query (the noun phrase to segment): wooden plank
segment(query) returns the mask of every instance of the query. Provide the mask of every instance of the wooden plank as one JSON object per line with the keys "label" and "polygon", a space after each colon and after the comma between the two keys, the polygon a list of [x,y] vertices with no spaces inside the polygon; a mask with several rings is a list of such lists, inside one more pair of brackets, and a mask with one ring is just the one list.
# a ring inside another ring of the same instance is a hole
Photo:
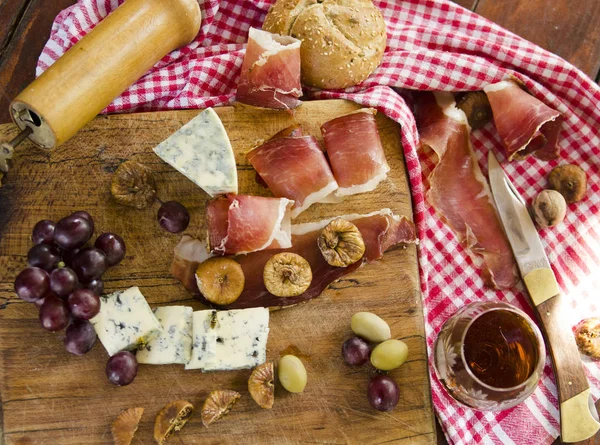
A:
{"label": "wooden plank", "polygon": [[[321,296],[303,305],[272,312],[267,357],[275,360],[285,351],[298,351],[307,366],[310,381],[303,395],[288,394],[278,385],[274,409],[262,411],[247,395],[248,371],[203,374],[198,371],[184,371],[182,366],[142,366],[134,383],[120,389],[109,384],[103,372],[108,357],[100,344],[82,358],[64,352],[60,334],[47,333],[40,328],[35,307],[19,300],[12,291],[13,278],[25,264],[25,255],[31,244],[29,231],[39,218],[57,219],[75,210],[86,209],[95,217],[96,232],[113,231],[122,235],[127,244],[127,258],[105,275],[106,292],[138,284],[152,306],[174,303],[203,308],[168,274],[173,249],[180,237],[162,231],[156,222],[157,203],[142,212],[120,206],[110,199],[110,181],[113,170],[125,159],[134,159],[152,168],[157,180],[158,197],[163,201],[179,200],[191,211],[191,223],[186,233],[203,238],[206,232],[205,211],[207,195],[151,152],[151,148],[197,114],[198,110],[98,117],[64,145],[48,153],[33,148],[29,143],[19,149],[0,196],[0,237],[0,383],[5,444],[38,443],[82,444],[110,442],[110,423],[124,407],[145,406],[138,443],[151,443],[152,422],[159,409],[172,399],[187,398],[198,408],[209,391],[220,387],[238,390],[243,397],[226,419],[208,429],[202,427],[198,414],[172,442],[177,443],[366,443],[432,444],[435,440],[417,263],[416,246],[394,247],[380,260],[331,285]],[[351,314],[361,310],[371,310],[389,321],[394,337],[405,339],[410,349],[409,362],[391,373],[401,388],[401,403],[391,413],[379,413],[370,407],[365,393],[373,368],[348,368],[340,356],[341,343],[352,334],[349,325]],[[391,171],[387,180],[374,191],[334,205],[316,205],[300,216],[299,222],[350,213],[365,213],[386,207],[412,217],[411,199],[401,147],[398,124],[380,114],[376,117]],[[290,124],[294,118],[286,113],[237,107],[215,108],[229,133],[239,167],[240,193],[267,195],[268,191],[256,183],[253,170],[243,155],[259,138],[265,138]],[[312,101],[304,104],[294,116],[308,134],[319,135],[319,124],[359,107],[346,101]],[[7,138],[16,132],[12,125],[0,126],[0,137]]]}

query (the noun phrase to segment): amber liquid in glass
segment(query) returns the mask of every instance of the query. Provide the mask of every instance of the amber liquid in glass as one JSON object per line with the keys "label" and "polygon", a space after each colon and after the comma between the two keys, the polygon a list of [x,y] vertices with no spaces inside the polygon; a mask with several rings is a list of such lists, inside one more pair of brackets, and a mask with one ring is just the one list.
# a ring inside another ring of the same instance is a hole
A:
{"label": "amber liquid in glass", "polygon": [[467,330],[463,347],[465,359],[473,374],[485,384],[498,388],[509,388],[519,385],[529,378],[533,372],[538,359],[538,353],[537,340],[534,333],[526,321],[519,315],[510,311],[502,310],[494,310],[483,314],[476,319]]}

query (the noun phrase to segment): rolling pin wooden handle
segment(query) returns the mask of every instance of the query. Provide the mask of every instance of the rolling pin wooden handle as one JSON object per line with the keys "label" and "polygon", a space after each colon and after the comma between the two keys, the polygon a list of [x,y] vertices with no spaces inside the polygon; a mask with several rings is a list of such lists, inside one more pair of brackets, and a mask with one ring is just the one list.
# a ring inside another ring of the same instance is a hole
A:
{"label": "rolling pin wooden handle", "polygon": [[28,137],[36,144],[45,148],[52,148],[66,141],[151,68],[154,64],[171,51],[191,42],[200,31],[201,13],[197,0],[127,0],[103,20],[87,35],[71,48],[47,70],[16,97],[10,107],[11,116],[20,129],[31,128],[32,134]]}

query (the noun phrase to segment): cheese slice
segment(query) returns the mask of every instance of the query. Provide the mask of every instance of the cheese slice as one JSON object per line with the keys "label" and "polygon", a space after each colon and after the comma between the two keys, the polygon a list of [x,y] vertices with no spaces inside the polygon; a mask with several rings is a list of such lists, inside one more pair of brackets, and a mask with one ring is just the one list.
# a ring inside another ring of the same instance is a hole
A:
{"label": "cheese slice", "polygon": [[164,141],[154,148],[154,152],[161,158],[201,188],[212,197],[221,194],[232,193],[237,195],[238,187],[237,170],[233,150],[225,129],[220,119],[212,108],[207,108]]}
{"label": "cheese slice", "polygon": [[191,357],[192,341],[192,318],[193,310],[191,307],[179,306],[166,306],[153,309],[154,314],[162,326],[163,332],[139,348],[136,354],[137,363],[162,365],[163,364],[187,364]]}

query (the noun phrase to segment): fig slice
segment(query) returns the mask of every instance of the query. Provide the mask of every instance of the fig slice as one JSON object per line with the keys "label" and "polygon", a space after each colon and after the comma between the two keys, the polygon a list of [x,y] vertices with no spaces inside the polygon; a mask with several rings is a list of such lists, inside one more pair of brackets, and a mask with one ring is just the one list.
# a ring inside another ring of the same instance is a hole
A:
{"label": "fig slice", "polygon": [[168,438],[175,432],[180,431],[192,415],[194,407],[190,402],[183,400],[177,400],[169,403],[161,409],[155,420],[154,431],[154,440],[160,445],[165,444]]}
{"label": "fig slice", "polygon": [[238,392],[230,390],[215,390],[210,393],[203,405],[201,413],[202,421],[206,427],[220,419],[226,415],[241,396]]}
{"label": "fig slice", "polygon": [[251,396],[261,408],[268,409],[272,408],[274,401],[274,367],[273,362],[266,362],[255,367],[250,376],[248,382],[248,389]]}
{"label": "fig slice", "polygon": [[227,305],[236,301],[242,293],[245,283],[245,277],[241,265],[233,259],[224,257],[213,257],[199,264],[196,271],[196,279],[199,290],[208,301],[217,305]]}
{"label": "fig slice", "polygon": [[312,281],[312,272],[311,267],[307,260],[297,254],[289,252],[283,252],[275,255],[269,259],[265,265],[263,272],[263,278],[266,289],[272,294],[279,297],[291,297],[300,295],[308,289]]}
{"label": "fig slice", "polygon": [[114,445],[130,445],[131,442],[138,428],[139,422],[144,411],[144,408],[140,407],[136,407],[134,408],[129,408],[122,411],[112,423],[111,430]]}
{"label": "fig slice", "polygon": [[317,239],[317,244],[324,258],[328,264],[337,267],[346,267],[359,261],[363,256],[365,252],[365,244],[361,233],[355,225],[349,221],[341,218],[336,218],[325,227]]}

